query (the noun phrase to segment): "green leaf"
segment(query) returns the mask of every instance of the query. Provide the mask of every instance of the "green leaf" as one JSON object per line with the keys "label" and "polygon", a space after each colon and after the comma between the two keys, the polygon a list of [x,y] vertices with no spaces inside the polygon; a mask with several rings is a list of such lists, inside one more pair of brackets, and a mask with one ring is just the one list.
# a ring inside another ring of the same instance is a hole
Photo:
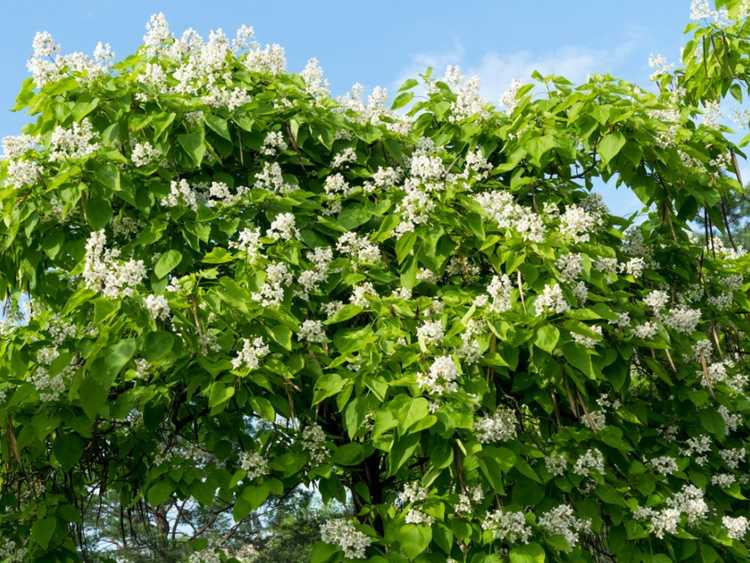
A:
{"label": "green leaf", "polygon": [[229,131],[228,125],[226,120],[216,115],[212,114],[207,114],[205,117],[206,124],[210,127],[209,128],[223,138],[231,142],[232,140],[231,135]]}
{"label": "green leaf", "polygon": [[345,381],[342,377],[335,373],[330,373],[322,376],[317,379],[314,386],[313,406],[328,398],[338,393],[343,388]]}
{"label": "green leaf", "polygon": [[223,383],[219,382],[214,382],[211,386],[209,397],[209,408],[214,409],[230,400],[235,395],[235,388],[232,386],[227,386]]}
{"label": "green leaf", "polygon": [[538,543],[532,543],[524,545],[518,545],[513,547],[510,552],[510,563],[545,563],[545,551]]}
{"label": "green leaf", "polygon": [[87,222],[93,229],[98,230],[103,228],[111,222],[112,218],[112,208],[109,201],[97,195],[93,195],[85,201],[85,210]]}
{"label": "green leaf", "polygon": [[558,342],[560,334],[558,329],[552,325],[548,324],[539,328],[537,332],[535,342],[536,346],[549,353],[553,352]]}
{"label": "green leaf", "polygon": [[413,92],[404,91],[396,96],[392,104],[391,109],[396,110],[401,108],[407,105],[415,96]]}
{"label": "green leaf", "polygon": [[182,254],[179,250],[171,249],[162,254],[159,258],[154,268],[154,273],[159,279],[163,278],[179,265],[182,259]]}
{"label": "green leaf", "polygon": [[321,542],[317,542],[313,547],[310,559],[310,563],[328,563],[341,549],[337,546]]}
{"label": "green leaf", "polygon": [[541,157],[547,152],[556,146],[556,140],[551,134],[538,137],[534,137],[526,143],[526,149],[534,164],[538,166],[541,164]]}
{"label": "green leaf", "polygon": [[171,481],[167,479],[159,481],[148,489],[147,498],[150,505],[157,506],[165,502],[171,495],[173,491],[173,485]]}
{"label": "green leaf", "polygon": [[266,327],[266,330],[273,340],[279,344],[288,351],[292,351],[292,331],[287,326],[281,325],[277,325],[272,327]]}
{"label": "green leaf", "polygon": [[57,522],[56,518],[50,516],[36,521],[33,525],[31,529],[30,541],[40,546],[46,550],[55,531]]}
{"label": "green leaf", "polygon": [[343,465],[357,465],[363,461],[367,455],[367,449],[363,444],[357,443],[349,443],[338,447],[334,453],[333,459],[336,464]]}
{"label": "green leaf", "polygon": [[98,166],[94,171],[94,178],[98,184],[111,191],[120,191],[121,187],[120,172],[118,167],[111,163],[107,163]]}
{"label": "green leaf", "polygon": [[399,528],[398,539],[402,551],[411,559],[415,558],[426,550],[432,539],[432,529],[428,526],[408,524],[404,524]]}
{"label": "green leaf", "polygon": [[76,435],[72,434],[64,434],[57,437],[53,447],[53,451],[64,472],[69,471],[78,461],[81,457],[84,447],[83,441]]}
{"label": "green leaf", "polygon": [[606,166],[620,151],[626,143],[625,137],[620,132],[612,132],[614,133],[609,133],[604,136],[599,143],[597,150],[602,160],[602,164]]}
{"label": "green leaf", "polygon": [[429,402],[425,399],[421,397],[419,398],[409,398],[405,405],[400,408],[397,413],[397,417],[399,421],[399,432],[403,435],[410,428],[418,422],[429,415]]}
{"label": "green leaf", "polygon": [[205,155],[206,147],[203,133],[188,133],[179,135],[177,137],[179,144],[191,159],[196,167],[200,166]]}
{"label": "green leaf", "polygon": [[347,304],[342,307],[331,317],[323,323],[327,325],[334,324],[341,322],[346,321],[356,316],[361,313],[363,309],[356,305],[351,304]]}

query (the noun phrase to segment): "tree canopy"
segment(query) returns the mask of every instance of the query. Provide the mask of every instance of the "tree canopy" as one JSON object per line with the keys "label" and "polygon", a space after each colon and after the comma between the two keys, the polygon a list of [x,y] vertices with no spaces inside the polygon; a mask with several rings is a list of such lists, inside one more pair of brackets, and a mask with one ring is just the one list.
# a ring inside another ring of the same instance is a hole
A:
{"label": "tree canopy", "polygon": [[[478,80],[452,67],[439,79],[429,70],[401,86],[388,109],[383,88],[334,98],[315,58],[299,73],[287,71],[282,47],[255,43],[247,26],[231,38],[216,30],[205,41],[192,30],[174,37],[161,13],[152,17],[137,53],[117,61],[108,45],[98,44],[93,56],[64,54],[48,33],[38,33],[16,107],[34,118],[19,136],[5,138],[0,174],[0,293],[7,303],[0,345],[0,419],[1,433],[0,559],[46,561],[93,560],[108,541],[123,554],[149,534],[157,534],[153,558],[195,561],[254,561],[256,547],[237,540],[265,507],[314,488],[323,503],[346,507],[327,516],[309,558],[318,563],[357,559],[374,562],[747,561],[748,503],[748,257],[732,236],[730,211],[740,188],[739,147],[716,117],[723,98],[743,99],[750,83],[750,27],[746,2],[694,2],[681,65],[672,68],[658,58],[653,92],[604,74],[576,86],[561,76],[536,76],[531,84],[514,84],[497,106],[481,97]],[[608,209],[592,188],[600,180],[634,191],[646,214],[637,220]]]}

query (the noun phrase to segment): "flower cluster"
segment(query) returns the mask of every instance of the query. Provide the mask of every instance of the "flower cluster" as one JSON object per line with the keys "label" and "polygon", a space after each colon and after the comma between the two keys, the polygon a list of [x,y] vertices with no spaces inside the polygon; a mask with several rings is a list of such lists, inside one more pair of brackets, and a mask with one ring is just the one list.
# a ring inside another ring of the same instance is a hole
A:
{"label": "flower cluster", "polygon": [[120,261],[120,249],[106,249],[107,239],[104,230],[100,230],[91,233],[87,241],[83,273],[84,284],[89,288],[99,292],[108,297],[113,298],[132,295],[135,287],[146,277],[146,270],[143,261],[131,259],[126,261]]}
{"label": "flower cluster", "polygon": [[237,369],[244,367],[253,370],[258,369],[261,360],[270,353],[270,349],[261,336],[252,339],[244,338],[242,341],[242,348],[232,360],[232,368]]}
{"label": "flower cluster", "polygon": [[337,546],[343,551],[346,558],[351,559],[366,559],[366,549],[371,545],[371,539],[366,535],[357,529],[350,521],[343,519],[335,519],[324,522],[321,526],[320,532],[322,541]]}

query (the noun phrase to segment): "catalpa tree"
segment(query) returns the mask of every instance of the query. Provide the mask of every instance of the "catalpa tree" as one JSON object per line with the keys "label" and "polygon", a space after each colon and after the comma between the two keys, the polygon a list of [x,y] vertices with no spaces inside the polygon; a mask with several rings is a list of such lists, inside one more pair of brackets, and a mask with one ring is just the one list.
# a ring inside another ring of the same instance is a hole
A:
{"label": "catalpa tree", "polygon": [[[251,29],[243,26],[232,40],[217,30],[205,41],[191,29],[176,38],[161,15],[153,16],[138,52],[116,63],[110,48],[100,43],[93,56],[62,53],[49,34],[39,33],[16,107],[34,118],[21,135],[6,138],[0,173],[0,290],[8,303],[0,348],[2,463],[0,525],[5,561],[90,561],[97,503],[105,497],[120,504],[114,540],[124,547],[138,539],[134,520],[179,547],[181,561],[253,561],[253,547],[231,545],[233,530],[267,503],[305,486],[348,509],[323,523],[312,557],[316,563],[360,560],[375,562],[746,561],[748,521],[748,302],[747,257],[727,232],[726,197],[740,188],[737,147],[716,117],[724,97],[743,98],[750,79],[750,31],[746,2],[724,2],[716,9],[697,1],[681,66],[673,68],[657,57],[654,92],[605,75],[575,86],[562,77],[536,77],[536,85],[514,85],[497,107],[480,97],[478,81],[451,67],[440,80],[430,73],[404,83],[386,109],[387,92],[375,88],[364,103],[361,86],[335,100],[315,59],[300,73],[287,72],[282,47],[253,43]],[[632,190],[648,210],[642,222],[610,212],[592,190],[598,180]]]}

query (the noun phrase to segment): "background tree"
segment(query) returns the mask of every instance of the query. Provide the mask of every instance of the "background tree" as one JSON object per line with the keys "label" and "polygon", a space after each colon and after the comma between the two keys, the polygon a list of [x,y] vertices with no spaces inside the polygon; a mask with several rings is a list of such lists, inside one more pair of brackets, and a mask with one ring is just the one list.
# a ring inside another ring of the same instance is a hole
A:
{"label": "background tree", "polygon": [[[0,287],[12,308],[30,302],[29,322],[6,327],[0,345],[0,376],[3,468],[0,525],[7,560],[91,561],[103,550],[143,559],[211,561],[280,557],[280,537],[263,535],[271,521],[303,542],[316,528],[285,503],[302,489],[316,488],[323,503],[350,509],[326,516],[309,559],[323,561],[570,561],[747,560],[747,400],[748,257],[718,237],[729,221],[726,202],[737,189],[737,147],[711,119],[711,110],[724,96],[746,94],[750,28],[744,2],[715,9],[696,1],[682,68],[657,71],[658,93],[603,75],[576,86],[563,78],[535,76],[538,87],[515,85],[498,108],[479,97],[479,84],[451,66],[440,80],[430,74],[405,82],[387,110],[383,89],[331,99],[317,60],[298,74],[287,72],[281,47],[254,43],[247,27],[231,39],[217,30],[205,41],[190,30],[175,38],[162,15],[152,16],[139,51],[118,62],[104,44],[93,55],[62,55],[50,35],[40,32],[17,106],[35,117],[22,135],[5,139],[0,176]],[[590,190],[596,177],[633,191],[652,211],[640,225],[610,212]],[[703,213],[705,238],[693,234],[694,218]]]}

